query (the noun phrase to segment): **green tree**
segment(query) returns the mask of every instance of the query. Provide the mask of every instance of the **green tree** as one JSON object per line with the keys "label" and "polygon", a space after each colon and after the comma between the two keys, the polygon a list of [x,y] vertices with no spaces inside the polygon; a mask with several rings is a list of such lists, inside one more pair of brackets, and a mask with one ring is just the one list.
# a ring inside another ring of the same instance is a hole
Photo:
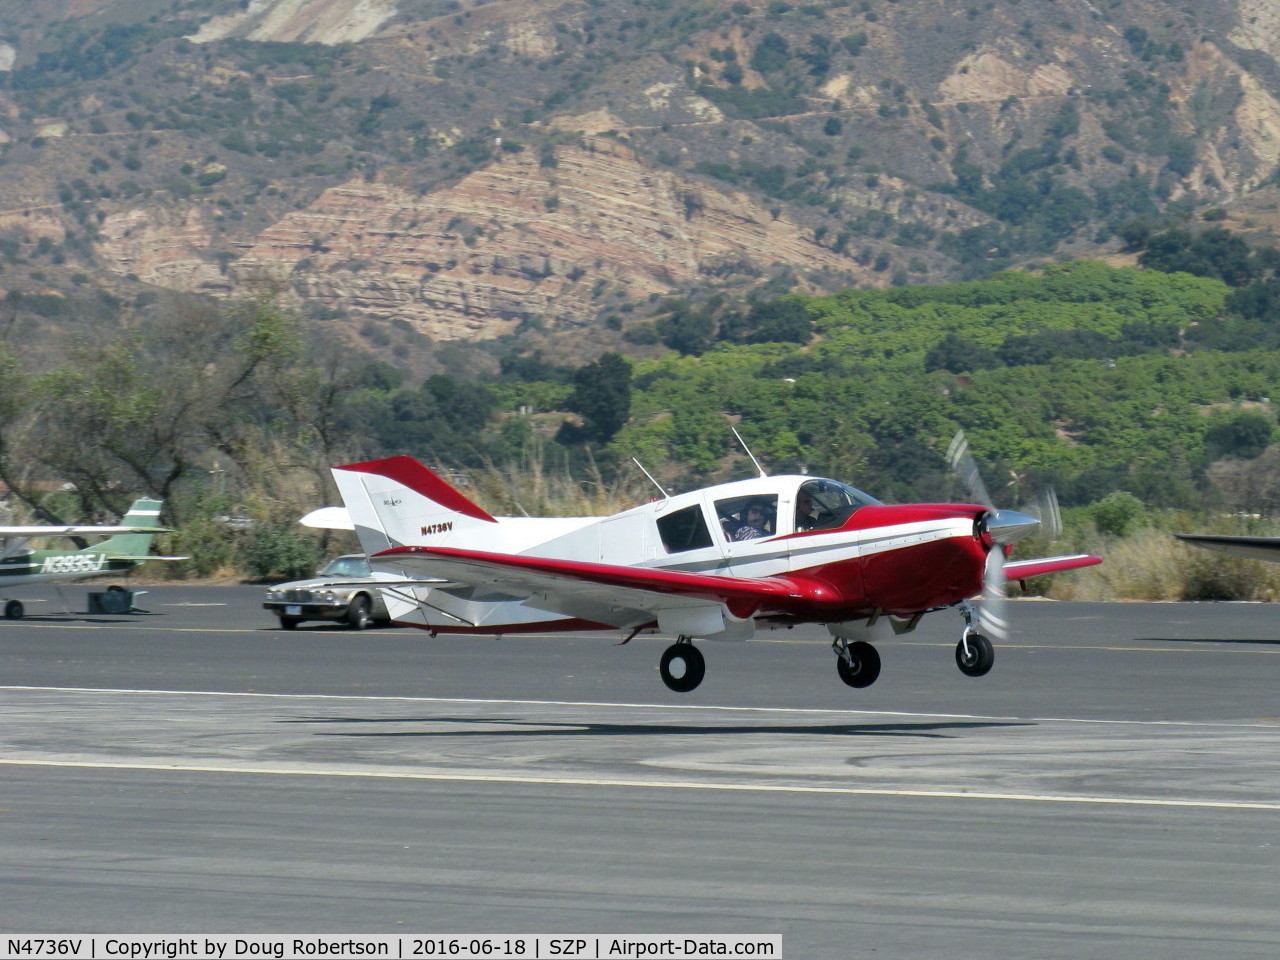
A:
{"label": "green tree", "polygon": [[952,332],[947,334],[927,351],[924,356],[923,365],[926,372],[942,370],[957,374],[996,366],[999,362],[995,352],[973,341]]}
{"label": "green tree", "polygon": [[631,366],[619,353],[606,353],[596,361],[579,368],[573,375],[574,387],[566,406],[582,418],[582,427],[575,427],[566,423],[557,438],[560,443],[587,442],[607,444],[628,420],[631,407]]}
{"label": "green tree", "polygon": [[671,312],[657,320],[656,327],[663,344],[683,354],[696,355],[703,353],[715,342],[717,326],[715,319],[709,312],[698,309],[686,301],[674,301],[668,304]]}
{"label": "green tree", "polygon": [[769,32],[761,40],[754,49],[750,62],[753,69],[764,74],[775,72],[781,70],[787,65],[790,54],[789,45],[785,38],[775,32]]}
{"label": "green tree", "polygon": [[1258,411],[1244,410],[1222,419],[1210,426],[1205,433],[1205,451],[1213,460],[1225,457],[1239,459],[1252,459],[1260,455],[1271,442],[1275,434],[1275,425],[1270,417]]}

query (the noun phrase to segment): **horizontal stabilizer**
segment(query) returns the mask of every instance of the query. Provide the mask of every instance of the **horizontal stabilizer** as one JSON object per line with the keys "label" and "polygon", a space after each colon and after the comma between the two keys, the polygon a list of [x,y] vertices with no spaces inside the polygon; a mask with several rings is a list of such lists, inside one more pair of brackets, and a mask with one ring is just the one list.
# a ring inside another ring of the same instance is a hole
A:
{"label": "horizontal stabilizer", "polygon": [[350,515],[345,507],[331,506],[317,509],[300,518],[299,523],[310,528],[353,531],[355,527]]}
{"label": "horizontal stabilizer", "polygon": [[1280,537],[1253,536],[1174,534],[1177,538],[1193,546],[1226,554],[1245,558],[1269,561],[1280,561]]}
{"label": "horizontal stabilizer", "polygon": [[19,536],[25,537],[76,536],[131,534],[139,533],[149,534],[173,532],[172,528],[147,526],[103,525],[66,525],[62,526],[46,525],[0,526],[0,537]]}

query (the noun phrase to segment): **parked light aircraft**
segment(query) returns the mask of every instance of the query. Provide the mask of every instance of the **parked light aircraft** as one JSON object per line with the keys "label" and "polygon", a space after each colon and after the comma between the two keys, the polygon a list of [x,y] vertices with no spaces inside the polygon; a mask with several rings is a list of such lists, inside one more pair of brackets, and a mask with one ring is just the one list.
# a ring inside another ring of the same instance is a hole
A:
{"label": "parked light aircraft", "polygon": [[1177,538],[1189,544],[1205,549],[1245,558],[1270,561],[1280,561],[1280,537],[1239,535],[1191,534],[1174,534]]}
{"label": "parked light aircraft", "polygon": [[[159,525],[161,501],[143,498],[135,501],[119,525],[34,525],[0,526],[0,584],[4,587],[27,583],[69,581],[125,573],[148,559],[175,560],[186,558],[151,556],[149,552],[153,535],[166,530]],[[28,544],[29,538],[80,538],[103,535],[110,537],[98,543],[73,549],[32,549]],[[9,619],[20,619],[25,611],[21,601],[9,598],[4,607],[4,616]]]}
{"label": "parked light aircraft", "polygon": [[990,636],[1004,636],[1002,601],[1006,576],[1018,580],[1099,563],[1099,556],[1079,555],[1004,562],[1010,545],[1039,524],[1032,516],[980,502],[888,505],[840,481],[803,476],[761,476],[661,498],[608,517],[564,518],[494,517],[410,456],[399,456],[332,468],[350,522],[375,570],[404,577],[406,582],[383,590],[392,620],[436,633],[497,634],[526,631],[618,630],[627,642],[644,631],[679,637],[660,657],[660,676],[669,688],[683,693],[699,686],[706,664],[693,639],[747,641],[757,630],[823,623],[833,638],[838,675],[850,687],[867,687],[880,675],[880,658],[873,642],[911,631],[926,612],[957,606],[965,622],[954,656],[960,670],[971,677],[987,674],[995,658]]}

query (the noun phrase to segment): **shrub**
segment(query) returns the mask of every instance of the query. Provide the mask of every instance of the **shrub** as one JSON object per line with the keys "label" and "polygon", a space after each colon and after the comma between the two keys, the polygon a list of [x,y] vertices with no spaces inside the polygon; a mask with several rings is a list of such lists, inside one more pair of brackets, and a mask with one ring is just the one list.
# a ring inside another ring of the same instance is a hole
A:
{"label": "shrub", "polygon": [[1115,491],[1091,506],[1091,511],[1095,525],[1099,531],[1105,535],[1123,538],[1128,536],[1147,522],[1145,507],[1141,500],[1127,491]]}
{"label": "shrub", "polygon": [[319,555],[313,540],[289,527],[261,525],[255,528],[244,551],[243,563],[250,575],[259,579],[296,579],[312,575],[318,565]]}

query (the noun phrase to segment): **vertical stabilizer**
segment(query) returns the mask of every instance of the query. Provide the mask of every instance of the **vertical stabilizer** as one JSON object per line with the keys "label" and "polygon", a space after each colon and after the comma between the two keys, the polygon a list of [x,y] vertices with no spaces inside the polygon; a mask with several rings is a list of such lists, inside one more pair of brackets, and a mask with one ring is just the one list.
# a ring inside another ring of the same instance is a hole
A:
{"label": "vertical stabilizer", "polygon": [[[144,557],[150,553],[153,534],[144,532],[116,534],[106,540],[86,548],[85,552],[134,557]],[[122,519],[119,525],[140,528],[159,528],[162,501],[145,498],[136,500]]]}
{"label": "vertical stabilizer", "polygon": [[421,463],[406,455],[336,467],[332,473],[365,553],[371,555],[395,547],[409,545],[443,545],[471,542],[486,526],[498,521]]}

